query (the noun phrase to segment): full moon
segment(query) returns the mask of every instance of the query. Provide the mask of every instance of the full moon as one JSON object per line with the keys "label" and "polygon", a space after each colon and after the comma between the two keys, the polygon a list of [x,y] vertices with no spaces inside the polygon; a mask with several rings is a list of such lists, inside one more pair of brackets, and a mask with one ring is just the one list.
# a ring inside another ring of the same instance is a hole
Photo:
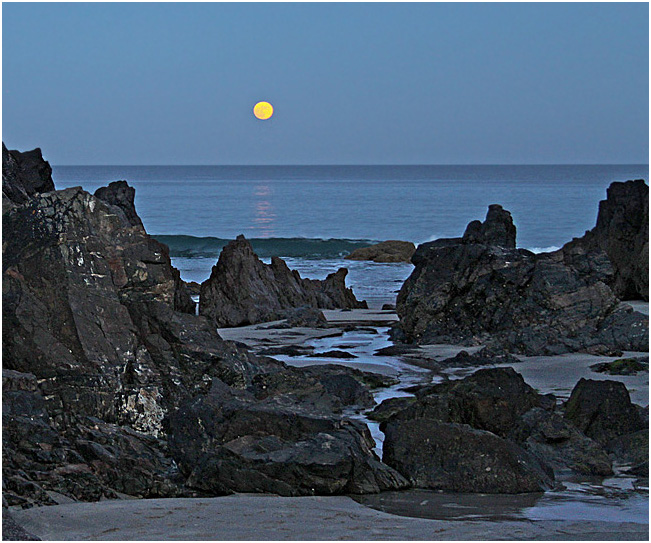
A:
{"label": "full moon", "polygon": [[258,119],[262,120],[266,120],[270,118],[273,114],[273,107],[270,103],[266,102],[259,102],[254,106],[253,110],[254,114]]}

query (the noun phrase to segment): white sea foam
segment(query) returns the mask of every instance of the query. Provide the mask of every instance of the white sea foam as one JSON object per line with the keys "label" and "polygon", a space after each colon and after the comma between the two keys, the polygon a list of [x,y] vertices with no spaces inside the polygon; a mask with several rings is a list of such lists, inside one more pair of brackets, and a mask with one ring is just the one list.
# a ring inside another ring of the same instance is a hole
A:
{"label": "white sea foam", "polygon": [[534,253],[544,253],[557,251],[561,248],[557,246],[549,246],[547,247],[534,247],[526,248],[530,251]]}

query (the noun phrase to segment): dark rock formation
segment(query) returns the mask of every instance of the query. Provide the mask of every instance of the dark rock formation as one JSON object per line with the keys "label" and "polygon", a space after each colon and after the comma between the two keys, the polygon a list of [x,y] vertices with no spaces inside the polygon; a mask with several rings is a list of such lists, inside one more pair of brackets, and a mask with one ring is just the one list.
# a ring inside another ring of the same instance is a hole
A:
{"label": "dark rock formation", "polygon": [[164,442],[126,427],[106,423],[97,418],[70,415],[67,428],[56,425],[49,415],[35,376],[10,370],[3,370],[3,497],[9,505],[30,506],[34,504],[57,504],[56,493],[79,500],[90,501],[105,498],[118,498],[118,492],[141,497],[164,497],[182,495],[181,487],[183,480],[170,458],[164,454],[165,448]]}
{"label": "dark rock formation", "polygon": [[464,379],[445,382],[427,387],[417,392],[418,401],[396,415],[395,420],[407,420],[419,418],[430,418],[443,422],[467,424],[477,429],[486,430],[503,437],[508,436],[520,416],[534,407],[545,405],[545,399],[535,392],[533,388],[526,384],[521,376],[511,368],[493,368],[479,370]]}
{"label": "dark rock formation", "polygon": [[38,193],[51,191],[55,190],[51,175],[52,170],[48,162],[43,159],[40,147],[28,152],[8,151],[3,142],[3,213],[5,208],[13,205],[25,203],[30,197]]}
{"label": "dark rock formation", "polygon": [[[381,421],[380,429],[386,433],[383,460],[404,475],[416,486],[454,491],[491,492],[517,492],[518,484],[522,484],[521,491],[534,491],[549,483],[553,476],[565,478],[578,474],[603,476],[612,474],[612,462],[609,452],[621,461],[634,463],[642,472],[648,455],[648,429],[641,430],[641,415],[628,399],[628,394],[624,386],[598,385],[599,391],[583,380],[579,383],[564,415],[552,395],[540,395],[524,382],[521,376],[509,368],[481,369],[464,379],[418,388],[415,398],[395,398],[383,402],[369,414],[370,418]],[[517,457],[518,469],[510,460]],[[473,454],[486,456],[479,459],[472,458]],[[528,474],[525,478],[519,468]]]}
{"label": "dark rock formation", "polygon": [[615,360],[611,362],[598,363],[590,366],[590,369],[598,373],[606,373],[612,375],[635,375],[639,372],[649,372],[649,357],[641,357],[639,358],[627,358]]}
{"label": "dark rock formation", "polygon": [[383,460],[402,474],[416,487],[455,492],[507,493],[540,492],[552,487],[552,480],[541,465],[518,445],[486,431],[474,429],[467,425],[443,423],[427,417],[410,420],[390,420],[382,425],[385,435]]}
{"label": "dark rock formation", "polygon": [[539,408],[533,408],[521,417],[512,430],[510,436],[531,454],[537,457],[545,464],[552,467],[557,476],[566,476],[575,474],[607,476],[613,473],[610,459],[607,452],[602,445],[589,438],[572,425],[565,421],[559,413]]}
{"label": "dark rock formation", "polygon": [[[76,187],[62,191],[39,192],[45,185],[19,193],[16,202],[3,195],[3,503],[25,507],[56,503],[62,496],[76,500],[116,499],[126,494],[138,497],[190,496],[198,491],[219,492],[221,488],[241,488],[229,479],[234,472],[210,472],[214,485],[191,481],[189,485],[184,445],[169,451],[168,441],[174,428],[182,428],[176,444],[190,441],[197,449],[214,446],[238,454],[249,463],[247,469],[253,476],[250,488],[280,465],[290,466],[290,456],[300,467],[293,468],[296,477],[281,478],[283,491],[290,494],[347,491],[375,491],[405,485],[405,481],[372,454],[369,434],[338,414],[345,409],[363,409],[374,404],[367,387],[379,382],[377,377],[339,367],[289,368],[275,359],[254,356],[243,347],[221,340],[212,323],[194,313],[194,306],[177,271],[170,264],[167,248],[147,235],[133,208],[133,190],[124,183],[113,183],[96,197]],[[185,424],[201,430],[203,418],[179,422],[189,405],[209,405],[210,391],[220,387],[227,391],[224,397],[241,398],[233,409],[237,413],[239,427],[250,441],[218,443],[218,434],[185,432]],[[317,421],[313,426],[306,425],[299,439],[291,444],[291,435],[277,432],[272,422],[265,429],[258,424],[265,417],[284,428],[296,417]],[[32,187],[23,177],[13,154],[3,170],[3,186]],[[336,289],[343,285],[343,272],[319,287],[316,297],[348,294]],[[307,460],[320,452],[331,482],[321,484],[316,478],[308,491],[309,473],[318,479],[320,470]],[[287,464],[278,461],[280,439],[287,443]],[[320,420],[333,432],[333,451],[329,453],[331,433],[321,432]],[[267,446],[270,457],[255,456]],[[176,454],[184,470],[176,468]],[[45,170],[36,164],[29,171]]]}
{"label": "dark rock formation", "polygon": [[136,211],[134,202],[135,198],[135,189],[129,186],[126,181],[122,180],[110,183],[107,187],[102,187],[96,190],[95,196],[106,203],[117,207],[124,214],[126,221],[133,226],[143,226],[142,222]]}
{"label": "dark rock formation", "polygon": [[463,243],[478,243],[498,246],[506,248],[514,249],[516,245],[516,228],[513,222],[510,212],[503,209],[501,205],[493,204],[489,206],[485,221],[483,223],[477,220],[471,222],[468,225],[462,239]]}
{"label": "dark rock formation", "polygon": [[367,308],[366,302],[359,302],[350,289],[345,287],[346,268],[342,268],[322,281],[318,280],[302,279],[298,272],[290,270],[282,259],[273,257],[270,265],[266,265],[257,257],[248,241],[241,235],[236,240],[231,242],[223,249],[218,261],[212,270],[210,278],[201,285],[199,312],[212,320],[218,327],[246,325],[285,318],[288,310],[304,307],[325,309],[346,308]]}
{"label": "dark rock formation", "polygon": [[600,202],[596,226],[581,238],[575,239],[564,246],[561,250],[566,260],[572,261],[574,255],[578,253],[592,253],[602,251],[606,254],[613,268],[613,273],[608,282],[617,296],[624,300],[641,298],[648,301],[649,255],[648,207],[649,199],[648,185],[642,180],[612,183],[607,190],[607,199]]}
{"label": "dark rock formation", "polygon": [[381,463],[372,453],[373,441],[365,425],[312,410],[308,412],[295,405],[277,404],[272,396],[263,401],[254,402],[251,395],[214,384],[210,393],[186,402],[171,418],[171,449],[190,486],[214,493],[243,492],[269,492],[287,496],[348,493],[365,493],[404,487],[408,484],[398,473]]}
{"label": "dark rock formation", "polygon": [[357,249],[344,258],[349,260],[364,261],[368,260],[380,263],[409,262],[416,248],[412,242],[393,240],[387,240],[371,246]]}
{"label": "dark rock formation", "polygon": [[607,380],[602,381],[587,379],[581,379],[574,388],[565,407],[565,418],[585,434],[601,444],[606,445],[615,438],[647,428],[647,424],[643,421],[635,407],[631,402],[629,394],[623,383],[617,381]]}
{"label": "dark rock formation", "polygon": [[576,254],[572,265],[568,265],[559,254],[534,254],[528,251],[504,247],[512,244],[510,214],[493,206],[484,225],[472,227],[463,238],[443,239],[420,245],[412,258],[415,269],[398,294],[397,309],[405,339],[409,342],[423,343],[484,344],[516,353],[534,355],[581,351],[606,354],[623,350],[648,351],[648,317],[622,306],[617,298],[599,276],[589,273],[596,265],[591,253]]}

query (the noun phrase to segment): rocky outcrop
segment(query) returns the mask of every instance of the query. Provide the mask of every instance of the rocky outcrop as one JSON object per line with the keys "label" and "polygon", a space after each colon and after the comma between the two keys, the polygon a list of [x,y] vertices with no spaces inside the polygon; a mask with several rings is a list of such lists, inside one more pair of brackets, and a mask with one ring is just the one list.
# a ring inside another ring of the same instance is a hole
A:
{"label": "rocky outcrop", "polygon": [[[554,477],[568,478],[577,475],[612,475],[612,462],[608,452],[615,452],[618,459],[632,458],[641,463],[646,459],[639,452],[644,446],[645,436],[639,436],[639,424],[633,424],[635,407],[628,402],[628,409],[614,408],[611,392],[578,399],[586,384],[579,383],[565,414],[552,395],[539,395],[511,368],[481,369],[466,378],[426,387],[416,392],[416,398],[390,399],[377,406],[372,413],[372,418],[382,421],[380,427],[385,434],[383,460],[406,477],[414,486],[441,490],[467,492],[520,492],[537,491],[552,484]],[[620,421],[621,431],[614,435],[603,436],[591,430],[590,425],[604,426],[594,414],[610,412],[613,428]],[[578,405],[584,406],[580,416],[576,415]]]}
{"label": "rocky outcrop", "polygon": [[469,223],[462,238],[462,243],[478,243],[514,249],[516,245],[516,228],[514,224],[510,212],[504,210],[502,206],[497,204],[492,204],[489,207],[485,221],[483,223],[477,220],[473,221]]}
{"label": "rocky outcrop", "polygon": [[317,410],[306,411],[299,405],[277,404],[273,396],[258,402],[247,392],[237,392],[214,383],[210,393],[187,402],[171,417],[170,448],[181,470],[187,475],[190,486],[215,493],[242,492],[269,492],[287,496],[348,493],[367,493],[404,487],[408,484],[398,473],[380,462],[371,451],[374,443],[365,425],[351,420],[342,419]]}
{"label": "rocky outcrop", "polygon": [[218,261],[212,270],[210,278],[201,285],[199,313],[207,317],[219,327],[240,326],[286,318],[294,309],[304,307],[324,309],[347,308],[367,308],[366,302],[357,301],[351,289],[345,287],[346,268],[342,268],[322,281],[301,278],[298,272],[290,270],[282,259],[274,256],[269,265],[263,263],[254,252],[249,242],[242,235],[223,248]]}
{"label": "rocky outcrop", "polygon": [[3,174],[3,209],[26,202],[28,198],[38,193],[55,190],[51,175],[52,170],[48,162],[43,159],[40,147],[28,152],[8,151],[3,141]]}
{"label": "rocky outcrop", "polygon": [[126,181],[122,180],[110,183],[107,187],[100,187],[93,195],[108,204],[116,207],[123,213],[127,223],[133,226],[138,226],[143,227],[143,224],[135,209],[135,189],[129,186]]}
{"label": "rocky outcrop", "polygon": [[416,487],[451,492],[506,493],[539,492],[552,488],[552,480],[537,461],[516,444],[486,431],[476,430],[469,426],[452,423],[442,423],[430,418],[421,418],[407,421],[390,421],[384,424],[385,438],[383,460],[402,474]]}
{"label": "rocky outcrop", "polygon": [[612,276],[608,278],[608,283],[618,297],[625,300],[632,299],[643,299],[648,301],[649,255],[648,207],[649,199],[649,187],[643,180],[622,182],[613,182],[607,190],[607,199],[600,202],[596,226],[582,237],[571,241],[562,248],[561,252],[567,261],[572,262],[573,255],[603,251],[607,256],[613,268]]}
{"label": "rocky outcrop", "polygon": [[574,388],[565,407],[565,419],[569,421],[589,437],[604,445],[621,436],[639,431],[648,427],[641,417],[630,399],[629,393],[624,384],[618,381],[604,380],[581,379]]}
{"label": "rocky outcrop", "polygon": [[[417,343],[448,343],[468,345],[486,344],[491,347],[528,355],[555,354],[578,351],[607,354],[623,350],[648,351],[648,317],[622,305],[605,282],[609,263],[590,253],[576,253],[570,266],[559,253],[537,255],[525,250],[510,248],[514,243],[514,229],[509,214],[497,206],[491,206],[486,222],[469,228],[463,238],[443,239],[420,245],[412,258],[416,268],[398,293],[397,310],[405,340]],[[595,269],[601,270],[602,276],[591,272]]]}
{"label": "rocky outcrop", "polygon": [[393,240],[389,240],[367,247],[356,249],[344,259],[362,261],[373,261],[379,263],[410,262],[412,256],[416,248],[412,242]]}
{"label": "rocky outcrop", "polygon": [[[221,492],[220,488],[242,488],[231,482],[229,472],[210,472],[214,485],[190,480],[184,442],[200,449],[210,446],[226,451],[217,434],[203,435],[203,418],[179,422],[178,410],[186,414],[192,405],[210,405],[211,391],[221,386],[236,405],[239,428],[249,441],[239,441],[236,448],[254,481],[269,476],[278,465],[278,452],[269,451],[270,457],[256,456],[264,446],[292,439],[270,424],[266,429],[258,426],[259,413],[282,426],[295,413],[318,422],[305,428],[281,465],[299,475],[283,479],[282,486],[288,494],[348,491],[373,491],[404,486],[405,481],[373,455],[367,431],[342,417],[341,411],[372,406],[369,376],[340,368],[289,368],[274,359],[254,356],[240,345],[222,340],[210,321],[197,315],[177,270],[172,268],[166,247],[148,236],[133,207],[133,189],[120,181],[92,195],[79,188],[26,192],[15,202],[3,195],[3,354],[3,491],[6,504],[24,507],[55,503],[61,499],[90,500],[124,497],[168,497]],[[332,436],[334,452],[323,463],[336,482],[321,484],[314,478],[313,490],[307,490],[308,475],[321,476],[307,459],[330,446]],[[346,296],[341,290],[344,272],[316,289],[323,297]],[[10,164],[5,170],[16,178],[2,183],[23,186],[20,169]],[[167,447],[175,429],[181,431],[173,451]],[[333,434],[321,432],[321,418]]]}

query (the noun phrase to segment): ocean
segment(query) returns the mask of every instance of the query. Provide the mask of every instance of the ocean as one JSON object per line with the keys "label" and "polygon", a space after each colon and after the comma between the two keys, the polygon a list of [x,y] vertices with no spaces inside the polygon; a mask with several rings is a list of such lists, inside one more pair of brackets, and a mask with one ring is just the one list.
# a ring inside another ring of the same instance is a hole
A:
{"label": "ocean", "polygon": [[595,226],[599,201],[604,199],[610,182],[648,178],[648,165],[502,165],[434,166],[53,166],[53,177],[57,190],[78,185],[91,192],[115,180],[124,179],[136,188],[136,208],[148,232],[169,246],[172,259],[184,280],[202,282],[208,277],[223,245],[241,233],[251,240],[258,255],[266,261],[273,255],[281,256],[304,277],[321,278],[342,266],[349,269],[347,284],[373,308],[394,300],[396,292],[413,268],[410,264],[381,264],[343,260],[353,248],[388,239],[408,240],[416,244],[442,237],[460,236],[470,220],[485,218],[488,205],[498,202],[512,213],[518,232],[518,246],[538,252],[553,250]]}

